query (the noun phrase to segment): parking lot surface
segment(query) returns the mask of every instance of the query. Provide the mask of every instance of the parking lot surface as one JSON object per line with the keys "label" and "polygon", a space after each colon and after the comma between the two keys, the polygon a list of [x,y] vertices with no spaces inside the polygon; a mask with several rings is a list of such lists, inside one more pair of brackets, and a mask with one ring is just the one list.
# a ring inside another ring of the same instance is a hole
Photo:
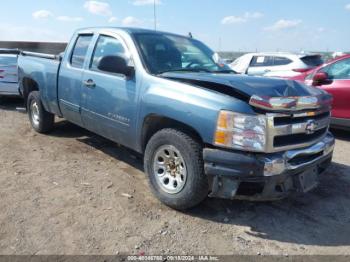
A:
{"label": "parking lot surface", "polygon": [[142,157],[116,144],[82,129],[65,121],[57,120],[54,131],[48,135],[37,134],[30,128],[27,115],[16,111],[16,107],[21,105],[21,101],[10,99],[0,101],[0,254],[138,254],[142,252],[146,254],[262,254],[292,255],[297,254],[350,254],[350,132],[335,131],[337,140],[332,167],[320,178],[320,187],[303,196],[295,196],[276,202],[258,203],[209,199],[194,209],[186,212],[178,212],[164,206],[154,198],[149,189],[142,167]]}

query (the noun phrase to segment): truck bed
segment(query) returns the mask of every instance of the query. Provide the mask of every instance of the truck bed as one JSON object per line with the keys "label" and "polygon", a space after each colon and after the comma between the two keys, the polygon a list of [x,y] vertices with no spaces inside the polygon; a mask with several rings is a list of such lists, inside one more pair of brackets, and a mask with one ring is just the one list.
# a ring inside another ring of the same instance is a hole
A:
{"label": "truck bed", "polygon": [[58,95],[57,85],[58,73],[60,65],[61,57],[60,55],[54,55],[42,53],[38,53],[22,51],[18,58],[18,66],[20,74],[20,89],[23,95],[26,96],[25,92],[23,93],[24,88],[23,87],[26,83],[26,79],[30,79],[34,81],[36,85],[40,86],[40,90],[44,107],[48,111],[60,115],[60,113],[57,99]]}

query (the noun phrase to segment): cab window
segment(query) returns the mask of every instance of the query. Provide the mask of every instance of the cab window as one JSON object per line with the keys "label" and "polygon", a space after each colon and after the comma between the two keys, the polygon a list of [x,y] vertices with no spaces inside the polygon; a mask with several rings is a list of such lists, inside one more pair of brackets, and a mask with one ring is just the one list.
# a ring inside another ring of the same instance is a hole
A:
{"label": "cab window", "polygon": [[73,50],[71,58],[71,62],[70,60],[72,66],[78,68],[83,68],[87,52],[92,39],[92,35],[80,35],[78,37]]}
{"label": "cab window", "polygon": [[120,40],[117,39],[113,37],[107,36],[100,36],[96,44],[96,45],[92,58],[91,62],[90,69],[94,71],[101,71],[98,69],[98,65],[101,59],[102,58],[106,56],[124,56],[125,52],[125,50]]}

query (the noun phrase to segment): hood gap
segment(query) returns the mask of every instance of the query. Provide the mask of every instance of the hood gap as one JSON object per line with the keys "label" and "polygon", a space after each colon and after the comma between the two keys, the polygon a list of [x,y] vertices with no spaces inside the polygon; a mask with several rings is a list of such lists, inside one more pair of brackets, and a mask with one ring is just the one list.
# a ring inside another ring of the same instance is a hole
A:
{"label": "hood gap", "polygon": [[180,82],[190,84],[197,87],[206,89],[220,93],[224,94],[243,101],[248,103],[250,98],[250,96],[245,93],[241,92],[234,88],[234,87],[222,84],[207,81],[190,79],[181,79],[173,77],[167,77],[165,78]]}

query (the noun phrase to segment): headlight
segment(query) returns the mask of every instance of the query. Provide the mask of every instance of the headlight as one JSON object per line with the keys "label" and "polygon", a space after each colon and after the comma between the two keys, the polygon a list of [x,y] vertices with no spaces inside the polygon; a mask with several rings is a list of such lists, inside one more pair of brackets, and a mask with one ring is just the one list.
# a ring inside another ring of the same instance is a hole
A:
{"label": "headlight", "polygon": [[217,126],[214,141],[215,145],[224,147],[257,152],[262,152],[265,150],[266,138],[266,120],[265,116],[252,115],[248,115],[236,113],[228,111],[220,111],[218,118]]}

